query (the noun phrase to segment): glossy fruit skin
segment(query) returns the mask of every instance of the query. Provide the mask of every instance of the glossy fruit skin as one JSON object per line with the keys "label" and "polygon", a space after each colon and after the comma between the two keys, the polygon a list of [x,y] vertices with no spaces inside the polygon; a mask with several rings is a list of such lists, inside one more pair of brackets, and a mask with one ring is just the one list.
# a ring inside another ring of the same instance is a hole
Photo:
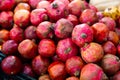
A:
{"label": "glossy fruit skin", "polygon": [[98,20],[101,20],[104,16],[102,12],[101,11],[97,11],[99,12],[96,12],[97,17],[98,15]]}
{"label": "glossy fruit skin", "polygon": [[116,23],[112,18],[108,17],[104,17],[100,20],[98,21],[101,22],[107,25],[107,26],[110,31],[114,31],[116,26]]}
{"label": "glossy fruit skin", "polygon": [[104,53],[107,54],[111,54],[116,55],[117,50],[115,45],[113,45],[115,44],[110,41],[108,41],[103,44]]}
{"label": "glossy fruit skin", "polygon": [[56,62],[53,62],[49,65],[48,70],[49,76],[52,78],[50,79],[57,80],[64,80],[66,76],[65,64],[64,63],[59,61],[54,61]]}
{"label": "glossy fruit skin", "polygon": [[101,43],[107,40],[107,38],[109,34],[109,30],[107,26],[103,23],[100,23],[98,22],[94,24],[93,23],[92,27],[94,34],[94,40],[99,43]]}
{"label": "glossy fruit skin", "polygon": [[35,77],[35,75],[32,68],[29,64],[25,64],[23,67],[22,73],[23,73],[29,76],[34,77]]}
{"label": "glossy fruit skin", "polygon": [[50,2],[48,1],[43,1],[45,0],[41,1],[38,3],[36,8],[39,9],[43,8],[46,9],[47,9],[50,4]]}
{"label": "glossy fruit skin", "polygon": [[42,39],[51,38],[49,39],[53,38],[54,34],[53,32],[55,31],[51,30],[55,27],[54,26],[51,22],[47,21],[44,21],[42,22],[37,26],[36,33],[39,39]]}
{"label": "glossy fruit skin", "polygon": [[117,53],[120,58],[120,44],[118,44],[116,48],[117,48]]}
{"label": "glossy fruit skin", "polygon": [[118,71],[118,72],[114,74],[111,80],[120,80],[120,71]]}
{"label": "glossy fruit skin", "polygon": [[47,10],[43,9],[36,9],[32,10],[32,12],[30,14],[30,20],[33,25],[38,26],[39,24],[40,23],[44,21],[48,20]]}
{"label": "glossy fruit skin", "polygon": [[50,63],[48,58],[41,57],[40,55],[36,56],[32,61],[32,68],[36,74],[40,76],[41,75],[45,74],[47,71],[48,67]]}
{"label": "glossy fruit skin", "polygon": [[0,0],[0,5],[1,3],[0,7],[0,11],[7,11],[12,10],[12,9],[15,5],[15,0]]}
{"label": "glossy fruit skin", "polygon": [[97,62],[101,60],[104,55],[104,52],[102,46],[100,44],[93,42],[90,43],[86,45],[86,46],[81,48],[81,54],[82,58],[86,63]]}
{"label": "glossy fruit skin", "polygon": [[56,53],[57,55],[60,59],[61,60],[65,62],[67,59],[73,56],[76,56],[78,53],[78,47],[72,42],[71,38],[65,38],[67,39],[63,39],[58,42],[56,49]]}
{"label": "glossy fruit skin", "polygon": [[[81,69],[83,68],[84,64],[83,60],[78,56],[74,56],[72,57],[67,59],[65,65],[66,67],[66,71],[72,76],[80,76]],[[71,66],[71,64],[72,64],[72,65]]]}
{"label": "glossy fruit skin", "polygon": [[71,21],[74,26],[75,27],[79,22],[77,16],[70,14],[67,16],[67,18],[70,22]]}
{"label": "glossy fruit skin", "polygon": [[11,11],[4,11],[0,12],[0,25],[2,28],[10,30],[13,26],[13,12]]}
{"label": "glossy fruit skin", "polygon": [[49,39],[43,39],[39,42],[38,47],[38,52],[41,56],[46,57],[51,57],[55,54],[56,48],[56,46],[53,40]]}
{"label": "glossy fruit skin", "polygon": [[51,80],[49,75],[47,74],[45,74],[41,76],[37,79],[40,80]]}
{"label": "glossy fruit skin", "polygon": [[118,70],[119,72],[120,66],[120,60],[117,56],[110,54],[106,54],[101,61],[101,66],[106,74],[109,75],[114,75]]}
{"label": "glossy fruit skin", "polygon": [[86,43],[89,43],[93,41],[93,31],[91,27],[87,24],[83,23],[85,24],[80,24],[75,26],[72,32],[72,41],[77,45],[80,47],[84,46]]}
{"label": "glossy fruit skin", "polygon": [[18,3],[14,9],[14,14],[17,10],[24,9],[30,11],[30,5],[27,3],[19,3],[19,5]]}
{"label": "glossy fruit skin", "polygon": [[120,40],[120,29],[116,27],[115,30],[115,31],[117,34]]}
{"label": "glossy fruit skin", "polygon": [[70,2],[69,1],[69,0],[54,0],[56,1],[60,1],[66,5],[67,7]]}
{"label": "glossy fruit skin", "polygon": [[41,0],[29,0],[28,2],[33,9],[35,9],[37,5],[40,1],[43,1]]}
{"label": "glossy fruit skin", "polygon": [[36,32],[36,26],[31,26],[33,25],[29,26],[24,30],[24,35],[26,40],[27,39],[36,40],[38,38]]}
{"label": "glossy fruit skin", "polygon": [[79,80],[79,78],[74,76],[69,77],[65,79],[67,80]]}
{"label": "glossy fruit skin", "polygon": [[56,0],[52,2],[47,9],[48,15],[51,20],[56,21],[61,18],[63,18],[67,16],[69,12],[66,5],[62,2],[60,1],[56,1]]}
{"label": "glossy fruit skin", "polygon": [[70,37],[71,34],[73,29],[73,24],[68,20],[64,18],[62,18],[60,19],[56,22],[54,31],[56,36],[59,38],[66,38]]}
{"label": "glossy fruit skin", "polygon": [[19,42],[18,49],[18,50],[22,57],[27,58],[25,59],[30,59],[34,58],[37,54],[37,46],[32,40],[26,39],[24,40],[20,43]]}
{"label": "glossy fruit skin", "polygon": [[[88,2],[87,4],[85,1],[79,0],[75,0],[71,1],[68,5],[68,8],[70,12],[70,14],[72,14],[78,17],[81,15],[82,11],[89,8]],[[76,5],[76,9],[75,7]]]}
{"label": "glossy fruit skin", "polygon": [[15,0],[16,4],[23,3],[28,3],[29,0]]}
{"label": "glossy fruit skin", "polygon": [[18,47],[18,43],[17,43],[13,40],[7,40],[7,41],[3,43],[2,48],[2,52],[7,55],[16,54],[18,52],[17,47]]}
{"label": "glossy fruit skin", "polygon": [[10,31],[10,39],[11,39],[17,42],[18,43],[20,43],[24,38],[24,33],[23,29],[22,29],[16,25],[14,25],[12,29]]}
{"label": "glossy fruit skin", "polygon": [[107,39],[112,42],[116,45],[119,43],[119,37],[117,33],[113,31],[109,31],[109,33]]}
{"label": "glossy fruit skin", "polygon": [[22,68],[22,64],[19,58],[15,56],[9,56],[7,57],[2,60],[1,67],[4,72],[9,75],[14,75],[20,72]]}
{"label": "glossy fruit skin", "polygon": [[104,73],[101,67],[93,63],[89,63],[87,64],[83,67],[81,71],[80,80],[108,80],[108,78]]}
{"label": "glossy fruit skin", "polygon": [[[79,21],[82,23],[88,23],[86,24],[91,25],[98,21],[98,18],[95,11],[91,9],[85,9],[81,14],[79,18]],[[88,18],[88,16],[89,16],[89,17]]]}
{"label": "glossy fruit skin", "polygon": [[4,43],[6,41],[10,39],[9,31],[5,29],[1,29],[0,32],[0,45]]}
{"label": "glossy fruit skin", "polygon": [[93,5],[89,4],[90,9],[95,10],[93,11],[98,12],[98,9]]}
{"label": "glossy fruit skin", "polygon": [[28,10],[22,9],[20,10],[18,10],[15,12],[13,17],[14,21],[15,24],[24,29],[26,28],[30,21],[30,12]]}

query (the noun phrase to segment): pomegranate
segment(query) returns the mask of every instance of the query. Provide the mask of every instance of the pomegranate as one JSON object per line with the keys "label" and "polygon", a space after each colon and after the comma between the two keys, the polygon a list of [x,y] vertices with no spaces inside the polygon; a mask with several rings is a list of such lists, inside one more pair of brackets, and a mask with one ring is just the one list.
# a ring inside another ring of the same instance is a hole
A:
{"label": "pomegranate", "polygon": [[81,71],[80,80],[108,80],[108,78],[104,72],[103,72],[102,68],[97,65],[93,63],[89,63],[87,64],[83,67]]}
{"label": "pomegranate", "polygon": [[81,48],[81,55],[83,60],[87,63],[96,62],[100,61],[103,57],[104,56],[104,52],[102,46],[100,44],[93,42],[90,43]]}
{"label": "pomegranate", "polygon": [[6,41],[10,39],[10,36],[8,35],[10,35],[8,30],[4,29],[1,29],[0,32],[0,45],[4,43]]}
{"label": "pomegranate", "polygon": [[57,45],[56,52],[56,53],[61,60],[65,62],[67,59],[73,56],[76,56],[78,53],[78,47],[72,42],[71,38],[65,38],[67,39],[60,40]]}
{"label": "pomegranate", "polygon": [[66,80],[79,80],[79,78],[74,76],[66,78]]}
{"label": "pomegranate", "polygon": [[120,29],[119,28],[115,28],[115,32],[116,32],[120,40]]}
{"label": "pomegranate", "polygon": [[23,67],[23,69],[22,73],[23,73],[29,76],[34,77],[35,77],[35,75],[33,71],[31,66],[29,64],[25,64]]}
{"label": "pomegranate", "polygon": [[90,25],[91,25],[98,21],[98,19],[97,15],[95,11],[91,9],[85,9],[81,14],[79,18],[79,21],[82,23],[86,23]]}
{"label": "pomegranate", "polygon": [[112,78],[111,80],[120,80],[120,71],[119,71],[116,73],[115,74]]}
{"label": "pomegranate", "polygon": [[100,20],[98,21],[101,22],[107,25],[107,26],[110,31],[114,31],[116,26],[116,24],[114,20],[112,18],[108,17],[104,17]]}
{"label": "pomegranate", "polygon": [[109,33],[107,39],[112,42],[116,45],[119,43],[119,37],[117,33],[113,31],[109,31]]}
{"label": "pomegranate", "polygon": [[49,76],[50,76],[52,80],[65,80],[66,75],[65,64],[64,63],[59,61],[54,61],[56,62],[51,63],[48,68],[48,70]]}
{"label": "pomegranate", "polygon": [[120,44],[118,44],[116,48],[117,48],[117,53],[120,59]]}
{"label": "pomegranate", "polygon": [[101,11],[97,11],[99,12],[96,12],[96,14],[98,17],[98,21],[102,19],[104,16],[102,12]]}
{"label": "pomegranate", "polygon": [[69,0],[56,0],[54,1],[59,1],[63,2],[67,7],[70,2],[69,1]]}
{"label": "pomegranate", "polygon": [[18,74],[21,70],[22,68],[22,64],[19,58],[15,56],[8,56],[2,60],[1,65],[2,70],[7,74],[10,75]]}
{"label": "pomegranate", "polygon": [[47,0],[48,1],[42,0],[44,1],[41,1],[38,3],[36,8],[39,9],[43,8],[46,9],[47,9],[50,4],[51,3]]}
{"label": "pomegranate", "polygon": [[103,49],[105,54],[111,54],[116,55],[116,50],[117,52],[116,46],[110,41],[108,41],[103,44]]}
{"label": "pomegranate", "polygon": [[12,29],[10,31],[10,39],[11,39],[17,42],[17,43],[21,42],[24,38],[24,33],[23,29],[22,29],[16,25],[14,25]]}
{"label": "pomegranate", "polygon": [[103,23],[100,23],[98,22],[94,24],[93,23],[92,28],[94,32],[94,40],[99,43],[101,43],[107,40],[107,38],[109,34],[109,30],[107,26]]}
{"label": "pomegranate", "polygon": [[56,21],[54,32],[55,30],[55,35],[59,38],[65,38],[70,37],[71,34],[73,29],[73,24],[68,20],[64,18],[59,19],[57,22]]}
{"label": "pomegranate", "polygon": [[106,74],[109,75],[114,75],[118,70],[119,72],[120,66],[120,59],[116,56],[112,54],[107,54],[102,58],[101,62],[101,66]]}
{"label": "pomegranate", "polygon": [[21,3],[17,4],[14,10],[14,13],[19,10],[22,9],[24,9],[30,11],[30,5],[27,3]]}
{"label": "pomegranate", "polygon": [[34,71],[37,75],[42,75],[46,73],[49,65],[50,63],[48,58],[41,57],[40,55],[36,56],[32,61],[32,67]]}
{"label": "pomegranate", "polygon": [[88,8],[89,8],[88,2],[87,4],[85,1],[79,0],[75,0],[71,1],[68,5],[68,8],[71,14],[72,14],[78,17],[81,15],[82,11]]}
{"label": "pomegranate", "polygon": [[40,1],[43,1],[41,0],[29,0],[29,3],[32,8],[35,9],[37,5]]}
{"label": "pomegranate", "polygon": [[13,18],[14,16],[14,23],[20,27],[22,28],[26,28],[29,23],[30,18],[29,20],[30,16],[30,12],[29,11],[24,9],[19,9],[21,10],[17,10],[14,15]]}
{"label": "pomegranate", "polygon": [[55,54],[56,46],[54,42],[52,41],[54,40],[46,39],[42,39],[39,43],[38,47],[38,51],[41,56],[46,57],[50,57],[54,55]]}
{"label": "pomegranate", "polygon": [[74,26],[76,26],[79,22],[77,16],[70,14],[67,16],[67,20],[71,21]]}
{"label": "pomegranate", "polygon": [[85,24],[80,24],[75,26],[72,32],[72,41],[77,45],[80,47],[84,46],[86,43],[89,43],[93,41],[93,31],[91,27],[87,24],[83,23]]}
{"label": "pomegranate", "polygon": [[30,15],[30,20],[32,24],[36,26],[40,23],[44,21],[48,20],[48,18],[47,11],[44,9],[36,9],[32,10],[32,11]]}
{"label": "pomegranate", "polygon": [[16,4],[23,3],[28,3],[29,0],[15,0]]}
{"label": "pomegranate", "polygon": [[82,68],[83,68],[84,64],[83,60],[78,56],[74,56],[72,57],[67,59],[66,64],[65,62],[66,70],[71,76],[79,76]]}
{"label": "pomegranate", "polygon": [[44,21],[42,22],[37,26],[36,33],[39,39],[52,38],[53,38],[54,34],[53,35],[53,30],[52,30],[54,26],[51,22],[47,21]]}
{"label": "pomegranate", "polygon": [[61,61],[57,54],[55,54],[52,58],[53,62],[56,61]]}
{"label": "pomegranate", "polygon": [[90,9],[95,10],[93,11],[98,12],[98,10],[94,5],[90,4],[89,5]]}
{"label": "pomegranate", "polygon": [[13,12],[11,11],[3,11],[1,12],[0,13],[0,24],[2,28],[7,29],[11,29],[13,26]]}
{"label": "pomegranate", "polygon": [[7,55],[16,54],[18,50],[17,51],[18,44],[13,40],[7,40],[7,41],[3,43],[2,48],[2,52]]}
{"label": "pomegranate", "polygon": [[47,74],[45,74],[41,76],[37,79],[40,80],[51,80],[49,75]]}
{"label": "pomegranate", "polygon": [[58,19],[66,17],[69,13],[69,12],[66,5],[62,2],[57,0],[56,2],[56,0],[54,1],[48,6],[47,11],[50,18],[51,19],[54,21],[57,21]]}
{"label": "pomegranate", "polygon": [[15,5],[15,0],[0,0],[0,11],[7,11],[12,10]]}
{"label": "pomegranate", "polygon": [[27,39],[36,40],[37,38],[36,30],[36,26],[31,26],[33,25],[29,26],[25,29],[24,34],[25,38]]}
{"label": "pomegranate", "polygon": [[30,59],[35,57],[37,54],[37,46],[32,40],[26,39],[24,40],[23,41],[19,43],[18,48],[18,50],[22,57],[27,58],[25,59]]}

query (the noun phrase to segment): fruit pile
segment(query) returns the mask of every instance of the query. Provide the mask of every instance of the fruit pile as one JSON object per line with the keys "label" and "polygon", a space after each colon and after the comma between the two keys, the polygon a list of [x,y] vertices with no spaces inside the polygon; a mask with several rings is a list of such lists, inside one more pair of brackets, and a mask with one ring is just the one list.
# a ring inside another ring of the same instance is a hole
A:
{"label": "fruit pile", "polygon": [[36,78],[40,80],[120,80],[120,41],[119,43],[120,37],[120,16],[115,20],[111,17],[106,16],[95,7],[84,0],[0,0],[0,49],[7,57],[3,59],[1,63],[1,67],[4,72],[9,75],[14,75],[19,73],[23,73]]}

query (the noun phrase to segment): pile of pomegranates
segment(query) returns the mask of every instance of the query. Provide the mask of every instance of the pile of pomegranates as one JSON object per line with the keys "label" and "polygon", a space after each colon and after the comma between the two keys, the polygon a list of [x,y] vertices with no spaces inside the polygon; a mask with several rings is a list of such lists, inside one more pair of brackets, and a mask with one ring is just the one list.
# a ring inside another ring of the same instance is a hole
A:
{"label": "pile of pomegranates", "polygon": [[0,0],[0,51],[7,56],[3,59],[1,63],[1,68],[6,74],[11,75],[15,75],[19,73],[23,73],[35,78],[39,80],[120,80],[120,41],[119,43],[120,37],[120,16],[117,21],[110,17],[104,16],[101,12],[97,10],[97,8],[90,4],[85,0]]}

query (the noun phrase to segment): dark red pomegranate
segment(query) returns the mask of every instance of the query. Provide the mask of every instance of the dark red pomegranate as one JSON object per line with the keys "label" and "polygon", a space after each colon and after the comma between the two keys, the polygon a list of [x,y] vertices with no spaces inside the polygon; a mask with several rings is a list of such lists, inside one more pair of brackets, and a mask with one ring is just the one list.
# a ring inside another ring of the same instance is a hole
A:
{"label": "dark red pomegranate", "polygon": [[22,67],[22,64],[19,58],[15,56],[10,56],[6,57],[6,58],[2,60],[1,65],[2,70],[7,74],[9,75],[13,75],[17,74],[21,71]]}
{"label": "dark red pomegranate", "polygon": [[17,43],[13,40],[7,40],[7,41],[3,43],[2,48],[2,52],[7,55],[16,54],[18,51],[17,47],[18,49],[18,43]]}
{"label": "dark red pomegranate", "polygon": [[40,55],[36,56],[32,61],[32,68],[37,75],[42,75],[46,73],[49,65],[50,63],[48,58],[41,57]]}

